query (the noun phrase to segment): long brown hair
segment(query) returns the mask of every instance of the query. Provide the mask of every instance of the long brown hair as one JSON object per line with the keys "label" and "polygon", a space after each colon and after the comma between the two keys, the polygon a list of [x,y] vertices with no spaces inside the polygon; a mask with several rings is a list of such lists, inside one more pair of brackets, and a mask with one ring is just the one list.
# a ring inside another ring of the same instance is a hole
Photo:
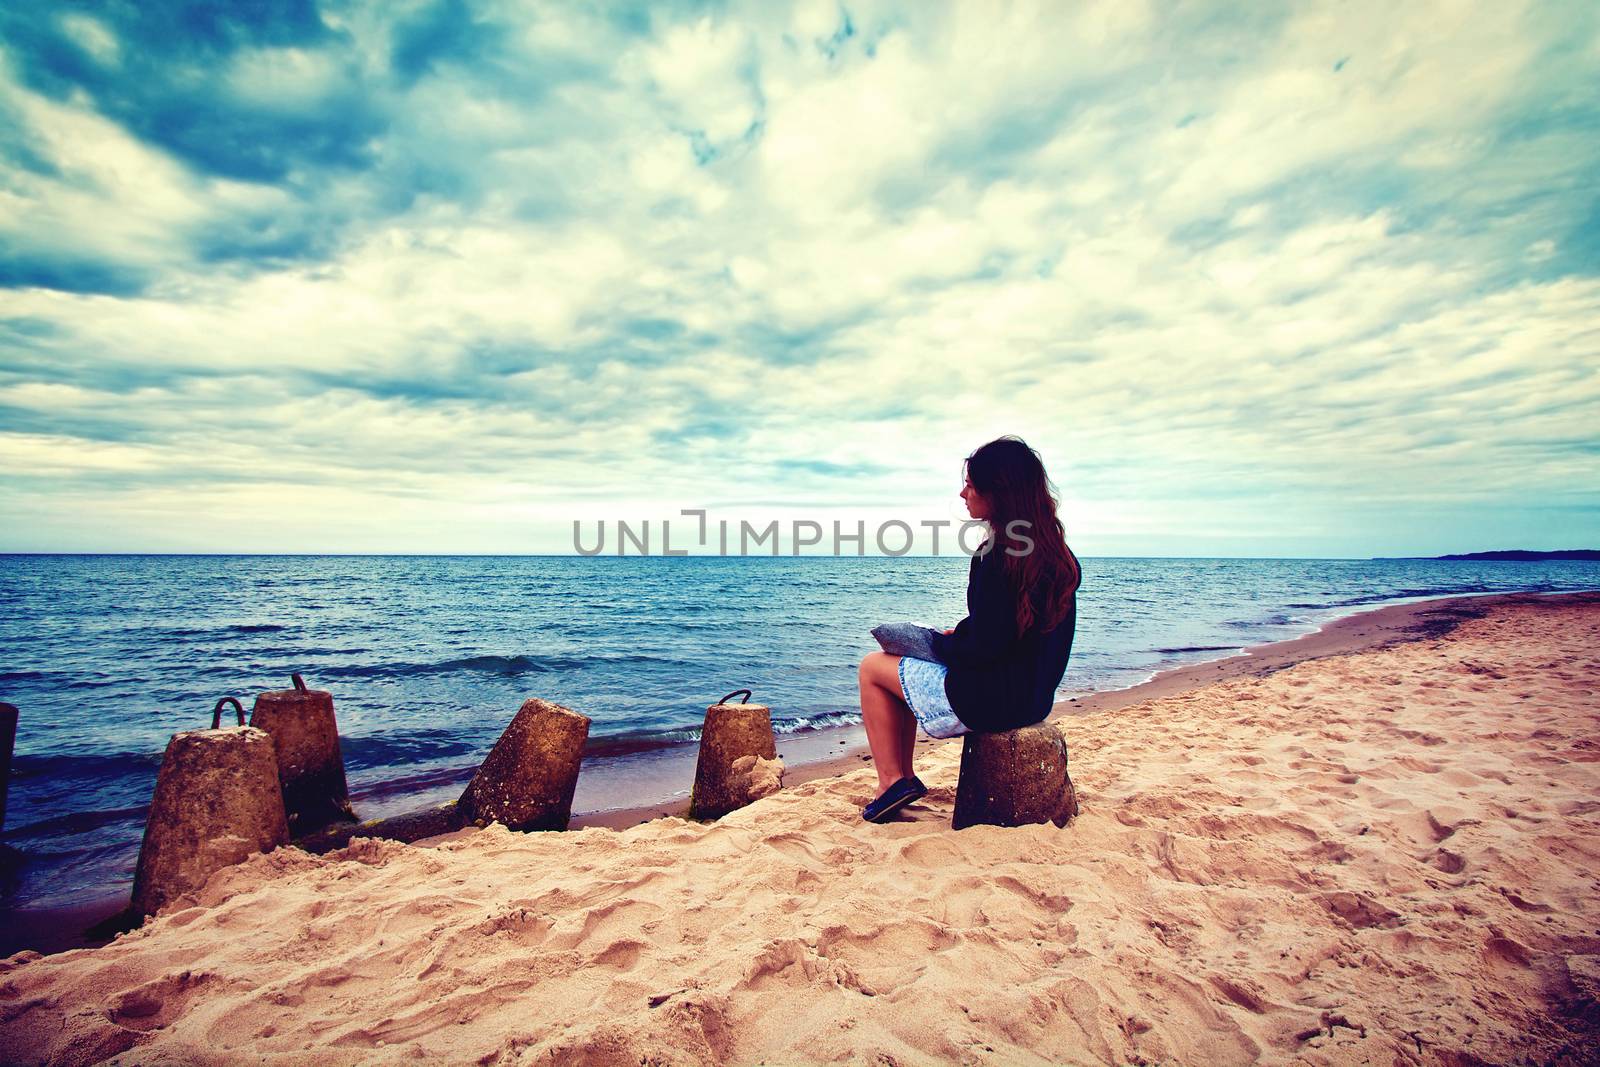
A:
{"label": "long brown hair", "polygon": [[1002,548],[1001,557],[1009,582],[1017,592],[1017,634],[1024,634],[1036,623],[1042,632],[1054,629],[1074,606],[1075,593],[1081,582],[1081,567],[1065,541],[1064,530],[1057,513],[1059,500],[1037,453],[1018,437],[1007,435],[980,446],[965,461],[966,477],[988,505],[990,533],[984,552]]}

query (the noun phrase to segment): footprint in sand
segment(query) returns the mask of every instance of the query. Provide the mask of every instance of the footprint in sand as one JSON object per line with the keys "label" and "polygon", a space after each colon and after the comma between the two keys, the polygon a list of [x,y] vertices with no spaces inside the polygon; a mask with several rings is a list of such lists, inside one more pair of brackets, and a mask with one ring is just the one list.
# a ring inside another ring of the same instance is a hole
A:
{"label": "footprint in sand", "polygon": [[1463,768],[1457,768],[1440,772],[1441,780],[1451,785],[1463,790],[1475,788],[1487,780],[1488,776],[1472,772]]}
{"label": "footprint in sand", "polygon": [[624,972],[634,969],[643,953],[649,947],[645,942],[626,938],[613,943],[595,956],[593,960],[594,965],[610,968]]}
{"label": "footprint in sand", "polygon": [[907,966],[906,961],[924,961],[961,943],[959,936],[944,927],[927,920],[914,919],[887,924],[874,930],[854,930],[844,926],[829,926],[817,935],[816,954],[833,965],[842,965],[876,995],[888,994],[919,977],[926,968],[925,962]]}
{"label": "footprint in sand", "polygon": [[1499,891],[1517,910],[1529,913],[1549,913],[1556,910],[1549,905],[1539,902],[1529,900],[1511,890],[1500,886]]}
{"label": "footprint in sand", "polygon": [[1425,732],[1403,729],[1398,729],[1394,732],[1400,736],[1425,746],[1434,746],[1446,743],[1445,739],[1437,735]]}
{"label": "footprint in sand", "polygon": [[822,869],[826,864],[825,858],[814,842],[799,832],[790,831],[771,835],[764,839],[761,844],[785,855],[803,866],[816,870]]}
{"label": "footprint in sand", "polygon": [[807,986],[821,971],[821,963],[808,944],[797,938],[790,937],[770,941],[753,956],[737,989],[763,990],[777,984],[798,987]]}
{"label": "footprint in sand", "polygon": [[1064,914],[1073,907],[1073,900],[1064,892],[1053,892],[1041,886],[1028,883],[1009,875],[1001,875],[993,879],[994,887],[1006,890],[1034,905],[1055,914]]}
{"label": "footprint in sand", "polygon": [[941,870],[959,866],[969,861],[967,855],[950,835],[935,837],[919,837],[905,844],[900,850],[900,858],[910,865],[927,869]]}
{"label": "footprint in sand", "polygon": [[1335,891],[1322,894],[1316,899],[1328,912],[1349,926],[1356,929],[1391,928],[1401,925],[1404,920],[1401,915],[1366,895],[1347,891]]}
{"label": "footprint in sand", "polygon": [[1443,821],[1440,814],[1447,818],[1451,815],[1441,809],[1437,815],[1433,809],[1410,813],[1396,819],[1396,824],[1405,834],[1416,842],[1437,845],[1451,837],[1463,826],[1475,822],[1464,818],[1453,824]]}
{"label": "footprint in sand", "polygon": [[1354,853],[1337,841],[1319,840],[1316,844],[1295,854],[1296,862],[1311,864],[1322,862],[1345,863],[1354,858]]}
{"label": "footprint in sand", "polygon": [[1209,978],[1210,984],[1228,1001],[1254,1014],[1264,1014],[1270,1006],[1265,994],[1255,983],[1242,977],[1230,978],[1219,975],[1214,975]]}
{"label": "footprint in sand", "polygon": [[163,1028],[171,1024],[182,1012],[199,990],[210,983],[214,976],[208,974],[185,971],[179,974],[166,976],[125,991],[112,999],[108,1006],[107,1014],[116,1024],[135,1030],[146,1032]]}
{"label": "footprint in sand", "polygon": [[1517,941],[1504,937],[1492,937],[1486,943],[1483,952],[1483,958],[1486,965],[1500,971],[1520,971],[1533,967],[1528,949]]}

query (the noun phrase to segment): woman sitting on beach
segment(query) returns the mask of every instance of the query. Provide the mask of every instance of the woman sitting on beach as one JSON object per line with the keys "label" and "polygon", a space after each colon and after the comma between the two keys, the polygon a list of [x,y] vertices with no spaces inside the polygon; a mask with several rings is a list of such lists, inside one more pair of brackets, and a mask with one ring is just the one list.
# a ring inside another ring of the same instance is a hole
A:
{"label": "woman sitting on beach", "polygon": [[934,738],[948,738],[971,732],[1003,732],[1038,723],[1047,717],[1068,661],[1075,630],[1075,602],[1082,571],[1065,541],[1051,485],[1038,455],[1020,439],[1008,436],[987,443],[967,457],[962,497],[972,518],[986,522],[990,533],[971,561],[967,591],[968,616],[953,629],[931,635],[932,650],[939,662],[873,651],[862,660],[858,674],[862,715],[879,780],[879,796],[863,809],[863,818],[877,823],[927,793],[911,767],[917,725]]}

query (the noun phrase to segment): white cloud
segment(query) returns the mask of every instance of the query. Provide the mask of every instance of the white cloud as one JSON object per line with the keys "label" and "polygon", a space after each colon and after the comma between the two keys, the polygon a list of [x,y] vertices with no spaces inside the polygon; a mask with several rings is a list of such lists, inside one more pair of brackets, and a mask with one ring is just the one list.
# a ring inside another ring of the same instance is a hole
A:
{"label": "white cloud", "polygon": [[[136,265],[160,283],[125,300],[40,289],[0,291],[0,318],[49,323],[33,362],[0,366],[0,401],[33,428],[0,439],[55,486],[27,507],[67,525],[87,486],[149,536],[188,502],[257,517],[290,486],[325,503],[326,526],[267,524],[285,547],[488,547],[502,518],[505,550],[565,547],[569,509],[770,500],[801,506],[948,510],[960,456],[997,432],[1023,432],[1060,474],[1077,529],[1145,539],[1180,526],[1301,543],[1338,505],[1590,500],[1599,356],[1600,282],[1553,271],[1567,251],[1561,212],[1527,206],[1534,192],[1583,210],[1584,129],[1555,126],[1516,157],[1491,161],[1501,124],[1538,100],[1549,40],[1536,13],[1507,4],[1427,12],[1306,8],[1275,25],[1202,26],[1190,12],[1157,19],[1143,5],[881,7],[835,2],[787,12],[754,7],[662,26],[636,46],[582,16],[529,15],[508,38],[533,70],[600,65],[601,77],[503,85],[466,63],[393,92],[376,168],[331,179],[317,206],[349,217],[323,260],[244,273],[191,262],[193,234],[292,207],[279,189],[203,179],[95,113],[87,100],[56,102],[9,84],[7,99],[65,178],[13,171],[0,223],[15,240]],[[234,59],[234,91],[304,107],[340,90],[346,56],[273,48]],[[127,445],[84,437],[81,465],[60,426],[104,412],[116,381],[162,383],[120,413],[141,431]],[[383,53],[385,28],[349,17],[361,70]]]}
{"label": "white cloud", "polygon": [[14,116],[45,169],[27,169],[0,162],[0,232],[14,250],[31,256],[107,264],[129,269],[180,271],[189,266],[190,247],[195,235],[234,217],[266,217],[285,206],[288,198],[275,187],[197,176],[165,152],[138,139],[121,126],[103,117],[82,96],[61,102],[20,87],[0,57],[0,109]]}
{"label": "white cloud", "polygon": [[151,149],[87,107],[86,102],[57,103],[8,83],[0,85],[0,105],[17,116],[57,175],[49,177],[14,169],[0,208],[0,225],[12,241],[39,247],[67,247],[76,252],[95,253],[117,261],[160,262],[171,253],[171,231],[202,218],[203,210],[192,195],[197,183],[166,155]]}
{"label": "white cloud", "polygon": [[110,66],[119,64],[121,56],[120,45],[113,33],[99,20],[81,13],[71,13],[60,16],[60,24],[70,39],[99,63]]}
{"label": "white cloud", "polygon": [[29,478],[71,476],[89,473],[149,471],[158,469],[160,462],[155,450],[137,446],[91,441],[76,437],[9,432],[0,435],[0,467]]}
{"label": "white cloud", "polygon": [[258,48],[241,51],[233,57],[226,78],[228,85],[237,98],[253,107],[299,112],[320,104],[341,85],[343,78],[340,60],[327,52],[293,48]]}
{"label": "white cloud", "polygon": [[701,131],[712,144],[723,145],[743,137],[758,119],[758,87],[752,83],[754,57],[747,32],[735,22],[717,22],[708,17],[692,23],[670,27],[643,57],[645,71],[675,123],[689,131]]}

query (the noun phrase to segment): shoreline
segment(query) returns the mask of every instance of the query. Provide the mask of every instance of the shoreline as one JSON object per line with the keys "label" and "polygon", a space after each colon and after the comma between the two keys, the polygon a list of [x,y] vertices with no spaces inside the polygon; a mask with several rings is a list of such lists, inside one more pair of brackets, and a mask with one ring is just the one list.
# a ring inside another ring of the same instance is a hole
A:
{"label": "shoreline", "polygon": [[[1377,607],[1339,618],[1304,636],[1250,647],[1232,656],[1167,669],[1134,686],[1058,701],[1053,707],[1049,721],[1118,710],[1143,701],[1173,696],[1212,683],[1250,677],[1262,677],[1313,659],[1378,649],[1446,635],[1464,621],[1482,617],[1497,606],[1575,595],[1570,593],[1506,593],[1447,597]],[[47,954],[105,945],[115,935],[91,936],[127,906],[125,892],[61,906],[9,911],[7,929],[0,937],[0,959],[26,949]],[[871,763],[859,724],[779,737],[780,756],[785,750],[843,748],[839,753],[789,764],[784,776],[784,789],[845,775]],[[601,828],[621,830],[664,818],[687,818],[687,797],[664,803],[627,806],[573,815],[569,829]],[[958,745],[959,739],[940,740],[918,736],[918,757]],[[440,839],[428,838],[416,843],[431,844]]]}
{"label": "shoreline", "polygon": [[[1231,656],[1169,668],[1134,686],[1056,701],[1048,721],[1120,709],[1145,700],[1158,699],[1211,683],[1245,677],[1262,677],[1309,660],[1382,648],[1401,643],[1443,636],[1466,620],[1482,617],[1499,604],[1574,595],[1569,593],[1495,593],[1433,598],[1401,604],[1381,605],[1335,619],[1300,637],[1253,646]],[[618,830],[663,817],[687,817],[688,804],[686,799],[663,804],[634,805],[574,815],[571,828],[600,827]],[[866,744],[859,740],[835,755],[786,767],[784,788],[848,773],[871,761]],[[918,753],[960,744],[959,738],[941,740],[918,736]],[[862,731],[859,725],[817,731],[807,737],[822,738]],[[793,738],[779,738],[780,750]]]}

